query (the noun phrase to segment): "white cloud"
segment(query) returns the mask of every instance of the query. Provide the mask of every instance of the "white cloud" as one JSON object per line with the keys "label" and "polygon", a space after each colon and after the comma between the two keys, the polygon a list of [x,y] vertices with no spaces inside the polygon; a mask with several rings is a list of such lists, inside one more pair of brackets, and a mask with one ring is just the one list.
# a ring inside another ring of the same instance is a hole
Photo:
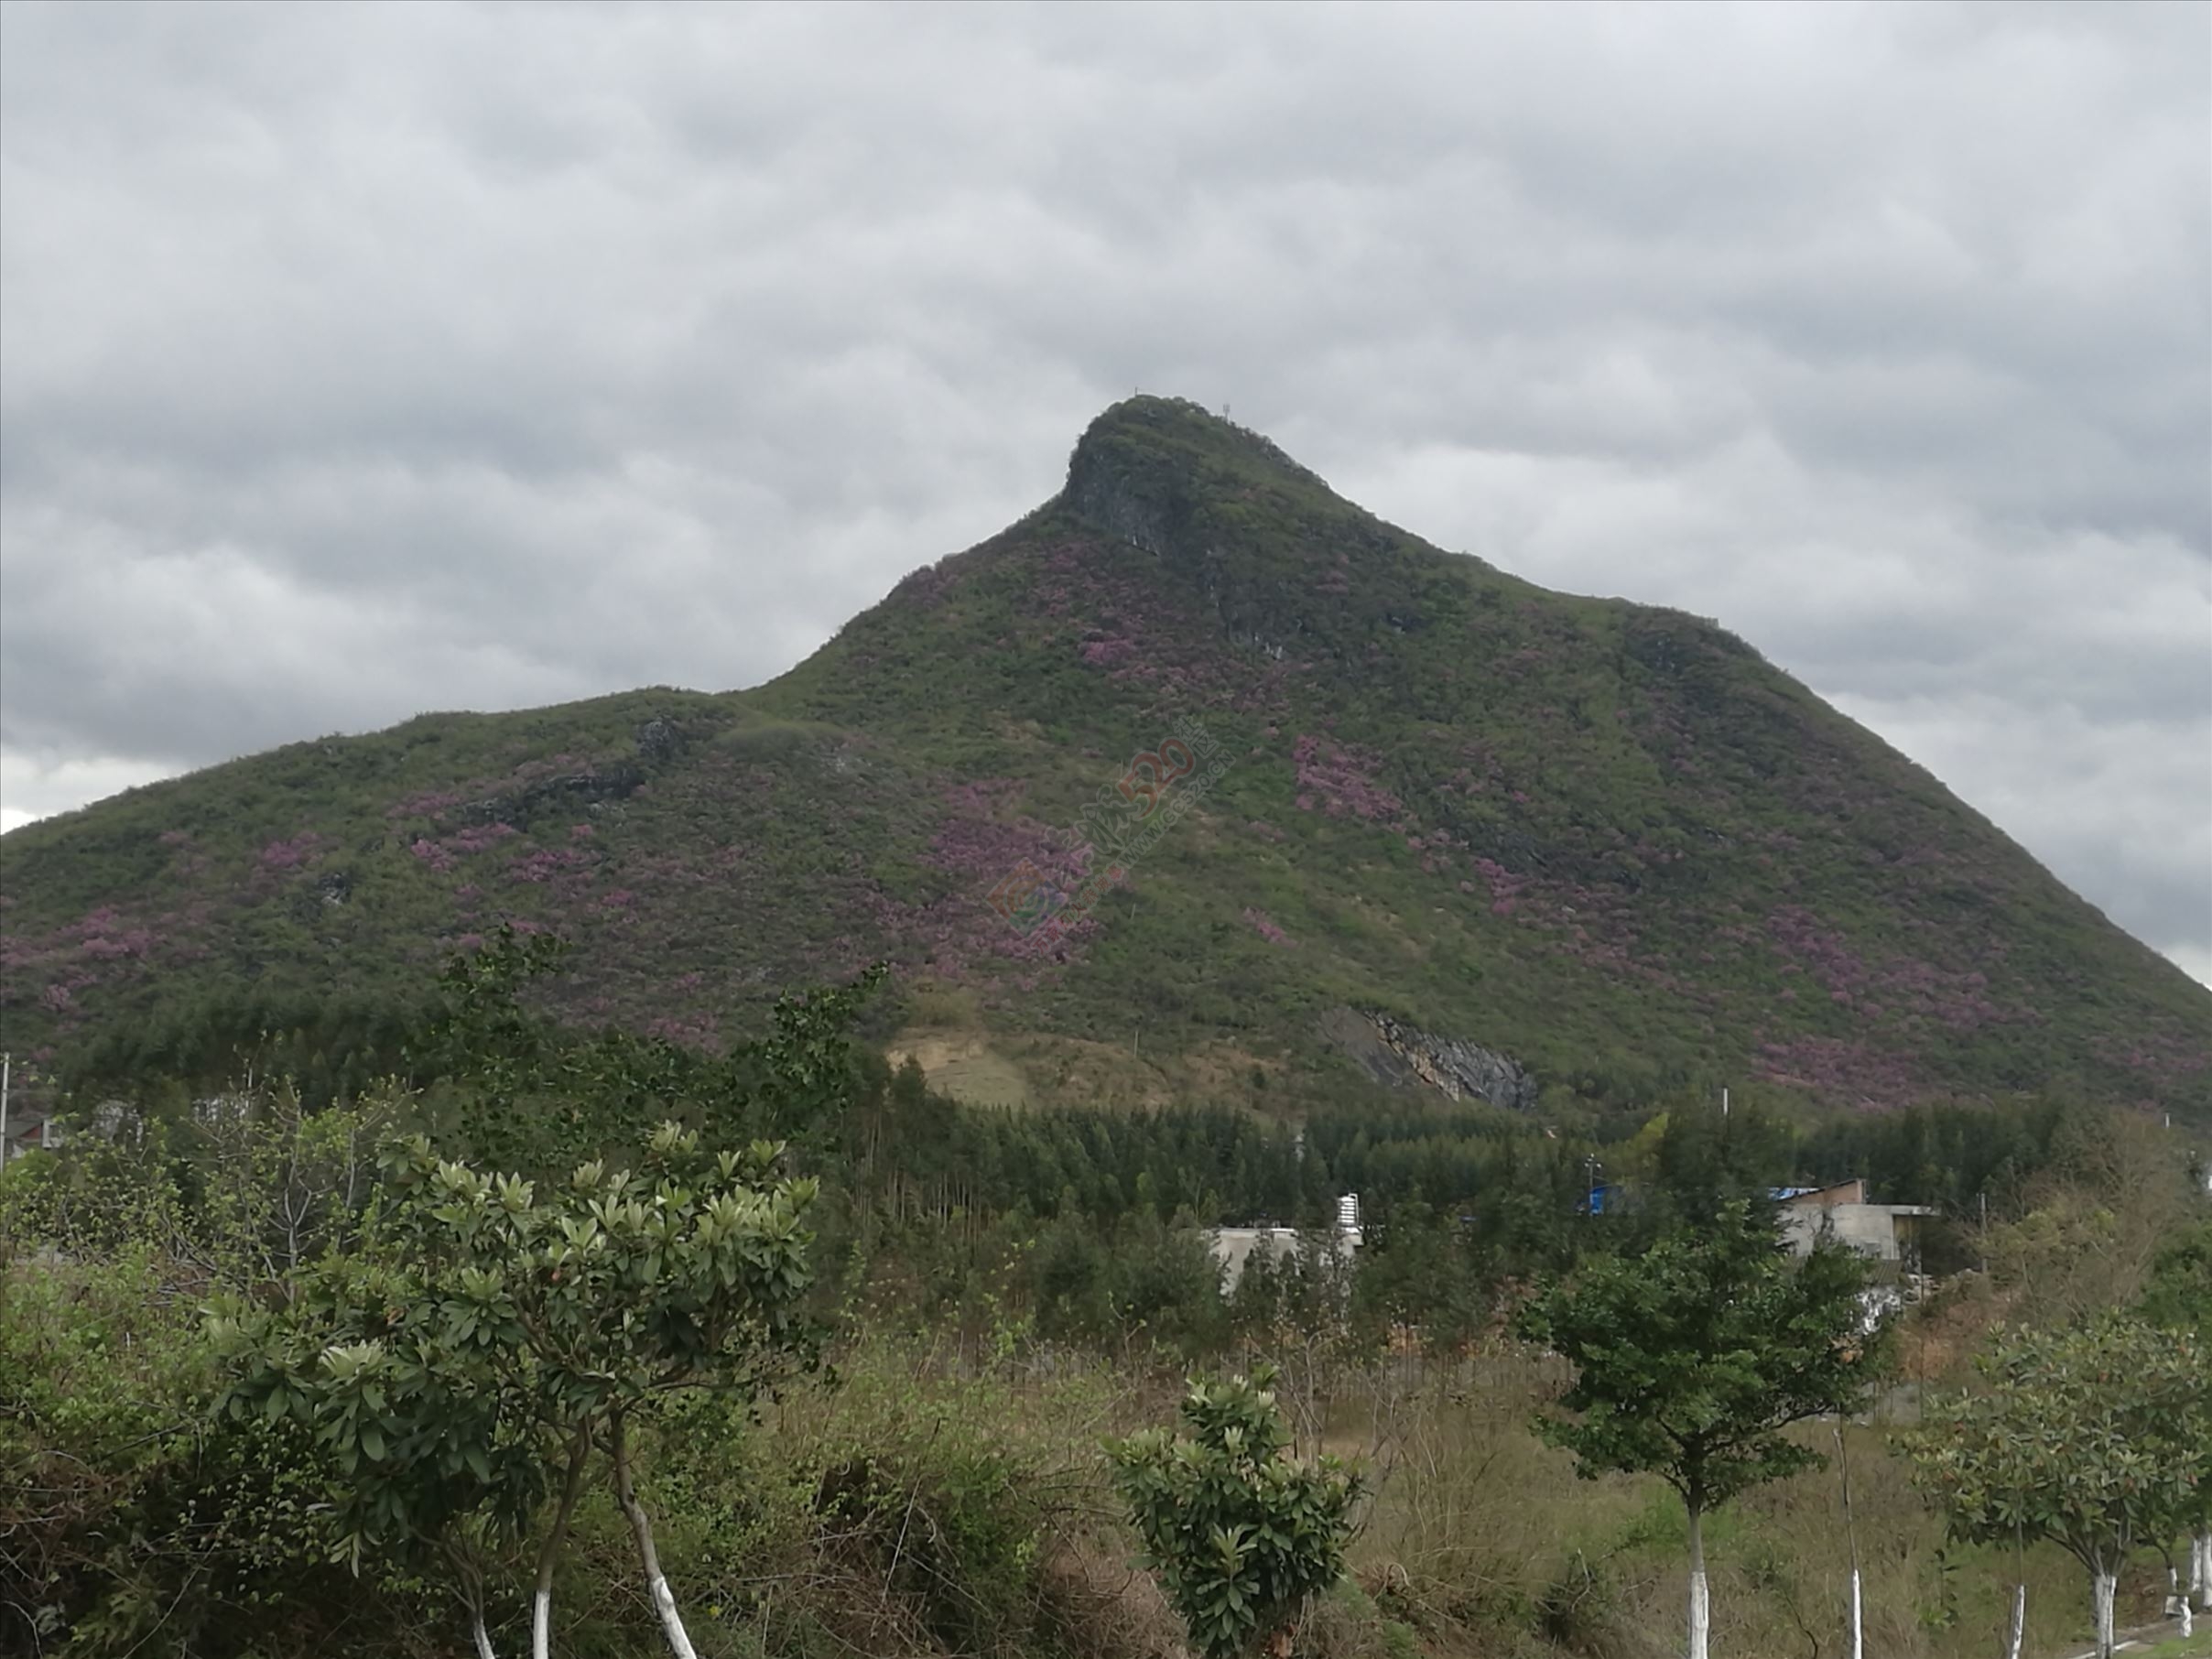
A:
{"label": "white cloud", "polygon": [[0,745],[0,833],[174,774],[172,768],[98,758],[42,757]]}

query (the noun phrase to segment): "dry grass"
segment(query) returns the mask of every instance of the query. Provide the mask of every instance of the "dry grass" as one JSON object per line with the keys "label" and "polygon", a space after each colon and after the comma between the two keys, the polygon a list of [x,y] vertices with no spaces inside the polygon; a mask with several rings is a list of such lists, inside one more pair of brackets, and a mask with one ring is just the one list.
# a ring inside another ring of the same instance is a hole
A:
{"label": "dry grass", "polygon": [[[1181,1382],[1173,1369],[1052,1352],[976,1353],[881,1340],[844,1357],[840,1388],[792,1391],[773,1408],[736,1467],[690,1476],[694,1506],[670,1513],[671,1544],[696,1564],[685,1575],[703,1602],[749,1609],[700,1650],[719,1659],[842,1659],[860,1654],[929,1659],[1187,1659],[1176,1619],[1142,1571],[1098,1454],[1105,1437],[1171,1417]],[[1655,1479],[1584,1479],[1530,1430],[1530,1415],[1559,1383],[1557,1363],[1510,1353],[1359,1368],[1289,1354],[1281,1393],[1306,1449],[1326,1449],[1359,1462],[1370,1486],[1347,1583],[1308,1610],[1296,1632],[1296,1659],[1671,1659],[1681,1652],[1686,1591],[1686,1529],[1679,1500]],[[1847,1527],[1838,1465],[1757,1490],[1707,1520],[1716,1659],[1843,1659],[1853,1553],[1862,1574],[1867,1653],[1878,1659],[1979,1659],[1999,1650],[2015,1564],[2010,1550],[1948,1547],[1882,1424],[1851,1424],[1844,1431],[1855,1524]],[[2026,1551],[2029,1659],[2056,1659],[2082,1648],[2088,1594],[2078,1567],[2050,1548]],[[2162,1589],[2147,1565],[2121,1586],[2123,1623],[2152,1618]],[[1818,1423],[1798,1432],[1833,1457],[1836,1428]],[[639,1610],[606,1610],[624,1630],[645,1628]],[[797,1486],[763,1481],[777,1471],[808,1471]]]}
{"label": "dry grass", "polygon": [[[1543,1445],[1527,1424],[1551,1384],[1543,1369],[1520,1359],[1475,1361],[1409,1384],[1370,1374],[1339,1380],[1328,1395],[1328,1448],[1364,1456],[1374,1489],[1352,1559],[1371,1621],[1404,1622],[1430,1659],[1661,1659],[1680,1653],[1686,1591],[1686,1528],[1679,1500],[1655,1478],[1578,1480],[1569,1458]],[[1715,1654],[1729,1659],[1827,1659],[1846,1654],[1849,1578],[1855,1547],[1861,1576],[1867,1652],[1885,1659],[1979,1659],[1999,1649],[2014,1565],[2009,1551],[1946,1546],[1940,1522],[1921,1501],[1887,1425],[1853,1424],[1844,1431],[1855,1526],[1847,1528],[1834,1426],[1821,1423],[1799,1431],[1831,1458],[1829,1467],[1755,1491],[1707,1521]],[[2071,1559],[2048,1547],[2026,1551],[2030,1659],[2076,1652],[2087,1621],[2087,1583]],[[2163,1583],[2145,1567],[2122,1586],[2122,1619],[2153,1617]],[[1341,1644],[1311,1647],[1317,1659],[1369,1651]]]}
{"label": "dry grass", "polygon": [[991,1047],[980,1034],[960,1031],[934,1031],[910,1027],[898,1035],[885,1049],[885,1058],[895,1068],[911,1057],[921,1068],[931,1089],[939,1094],[975,1106],[1025,1106],[1030,1101],[1027,1080],[1018,1065]]}
{"label": "dry grass", "polygon": [[1031,1036],[1008,1046],[1045,1099],[1076,1099],[1117,1111],[1172,1106],[1184,1098],[1163,1067],[1178,1057],[1169,1046],[1157,1041],[1147,1045],[1142,1029],[1133,1029],[1122,1039],[1109,1043],[1066,1036]]}

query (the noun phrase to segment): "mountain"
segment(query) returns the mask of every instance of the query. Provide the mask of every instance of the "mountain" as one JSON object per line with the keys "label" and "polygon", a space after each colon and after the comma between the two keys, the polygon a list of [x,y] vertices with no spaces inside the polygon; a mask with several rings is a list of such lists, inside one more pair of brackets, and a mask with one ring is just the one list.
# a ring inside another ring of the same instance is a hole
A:
{"label": "mountain", "polygon": [[1218,1099],[1281,1106],[1403,1088],[1564,1111],[1716,1085],[1850,1106],[2055,1090],[2212,1119],[2212,995],[2108,921],[1936,780],[1708,620],[1623,602],[1564,596],[1435,548],[1347,503],[1264,439],[1181,402],[1140,396],[1111,407],[1079,439],[1061,493],[996,537],[915,572],[805,663],[767,686],[726,695],[658,689],[508,715],[428,714],[376,735],[307,742],[133,792],[0,838],[0,1036],[21,1056],[160,1029],[213,1009],[395,997],[503,920],[560,931],[579,946],[560,1012],[712,1043],[748,1028],[775,991],[895,960],[890,1045],[970,1099]]}

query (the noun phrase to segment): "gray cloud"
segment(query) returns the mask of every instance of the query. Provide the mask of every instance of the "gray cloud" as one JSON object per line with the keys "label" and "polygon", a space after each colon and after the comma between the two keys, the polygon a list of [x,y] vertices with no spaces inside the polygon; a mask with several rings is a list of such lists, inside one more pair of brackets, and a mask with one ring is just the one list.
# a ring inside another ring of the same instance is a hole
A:
{"label": "gray cloud", "polygon": [[912,566],[981,537],[1048,493],[1082,422],[1134,385],[1227,405],[1372,507],[1539,580],[1715,614],[1934,769],[2113,916],[2202,976],[2212,945],[2212,13],[2164,5],[1751,7],[836,8],[125,6],[0,8],[0,811],[12,820],[243,750],[446,706],[514,707],[653,681],[743,686],[789,666]]}

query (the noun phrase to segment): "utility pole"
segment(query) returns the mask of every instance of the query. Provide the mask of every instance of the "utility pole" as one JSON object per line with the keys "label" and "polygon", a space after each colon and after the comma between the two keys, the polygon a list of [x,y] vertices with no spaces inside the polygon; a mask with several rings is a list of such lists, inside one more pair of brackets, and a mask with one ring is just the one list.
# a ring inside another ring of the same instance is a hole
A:
{"label": "utility pole", "polygon": [[0,1169],[5,1167],[7,1152],[7,1100],[9,1069],[11,1056],[5,1053],[0,1053]]}

